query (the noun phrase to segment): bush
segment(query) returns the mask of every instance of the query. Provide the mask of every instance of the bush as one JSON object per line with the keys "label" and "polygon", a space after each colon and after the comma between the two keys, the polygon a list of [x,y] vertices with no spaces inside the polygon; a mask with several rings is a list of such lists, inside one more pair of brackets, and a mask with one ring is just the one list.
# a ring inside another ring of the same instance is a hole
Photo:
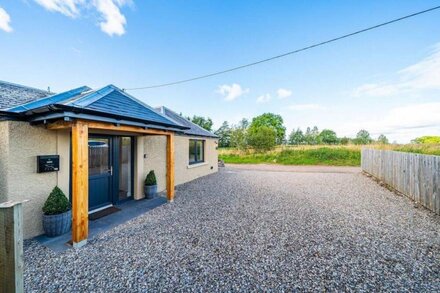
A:
{"label": "bush", "polygon": [[421,136],[423,137],[419,137],[413,140],[412,139],[412,143],[421,144],[440,144],[440,136]]}
{"label": "bush", "polygon": [[275,130],[269,127],[265,126],[260,126],[262,127],[251,127],[248,132],[248,141],[249,145],[255,149],[257,151],[267,151],[272,149],[275,147],[277,138],[277,134]]}
{"label": "bush", "polygon": [[69,211],[71,207],[70,202],[61,189],[56,186],[52,191],[46,201],[42,209],[45,215],[54,215],[63,213]]}
{"label": "bush", "polygon": [[157,185],[156,177],[154,172],[152,169],[147,175],[145,180],[145,184],[146,186],[150,186]]}

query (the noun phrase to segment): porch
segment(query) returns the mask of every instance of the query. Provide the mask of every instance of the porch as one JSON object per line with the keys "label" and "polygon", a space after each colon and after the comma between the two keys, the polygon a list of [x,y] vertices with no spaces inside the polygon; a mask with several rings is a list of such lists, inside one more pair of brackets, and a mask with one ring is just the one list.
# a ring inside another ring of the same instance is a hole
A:
{"label": "porch", "polygon": [[[90,170],[89,161],[90,135],[97,132],[102,134],[111,135],[126,133],[140,136],[149,135],[157,135],[166,136],[166,196],[168,201],[172,202],[174,198],[174,132],[166,130],[151,129],[144,127],[121,125],[110,123],[91,121],[78,119],[73,121],[68,121],[60,120],[47,124],[46,128],[50,130],[66,130],[71,132],[71,191],[72,213],[72,239],[73,247],[77,248],[86,244],[89,236],[89,194],[90,190],[89,186],[90,180],[89,172]],[[143,148],[137,148],[134,152],[135,162],[143,159],[144,153]],[[133,177],[137,179],[144,176],[142,168],[135,164]],[[134,185],[137,194],[142,193],[140,182],[137,181]],[[113,169],[111,164],[108,166]]]}

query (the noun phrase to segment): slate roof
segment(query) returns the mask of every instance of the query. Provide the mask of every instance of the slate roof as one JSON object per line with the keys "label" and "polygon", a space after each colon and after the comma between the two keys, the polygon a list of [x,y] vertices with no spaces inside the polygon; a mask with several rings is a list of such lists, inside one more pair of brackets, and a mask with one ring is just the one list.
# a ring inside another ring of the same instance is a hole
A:
{"label": "slate roof", "polygon": [[208,131],[196,124],[183,117],[170,109],[166,107],[162,106],[155,109],[160,112],[170,119],[181,125],[183,125],[189,128],[190,129],[184,130],[183,129],[183,134],[197,136],[207,137],[218,138],[218,136]]}
{"label": "slate roof", "polygon": [[157,126],[161,128],[168,128],[182,130],[189,128],[179,124],[135,98],[113,85],[109,85],[98,90],[93,90],[86,86],[81,87],[68,91],[36,100],[10,108],[2,110],[4,114],[11,114],[31,122],[36,122],[54,119],[59,119],[80,118],[89,120],[104,121],[113,123],[134,125],[146,127]]}
{"label": "slate roof", "polygon": [[50,95],[50,93],[46,91],[20,85],[3,81],[0,81],[0,109],[14,107],[18,105],[39,99],[46,97]]}

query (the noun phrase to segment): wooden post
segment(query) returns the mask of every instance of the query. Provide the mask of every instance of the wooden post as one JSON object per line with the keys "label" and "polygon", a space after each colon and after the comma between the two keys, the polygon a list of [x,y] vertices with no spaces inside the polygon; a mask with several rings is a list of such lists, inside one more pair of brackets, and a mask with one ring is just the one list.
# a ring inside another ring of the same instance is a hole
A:
{"label": "wooden post", "polygon": [[74,248],[79,248],[87,243],[88,231],[88,126],[85,122],[79,121],[75,121],[72,126],[72,240]]}
{"label": "wooden post", "polygon": [[23,292],[23,243],[22,220],[22,203],[9,201],[0,204],[0,292]]}
{"label": "wooden post", "polygon": [[167,198],[170,203],[174,200],[175,189],[175,181],[174,177],[175,173],[174,149],[174,134],[170,133],[172,134],[167,135],[167,167],[166,180]]}

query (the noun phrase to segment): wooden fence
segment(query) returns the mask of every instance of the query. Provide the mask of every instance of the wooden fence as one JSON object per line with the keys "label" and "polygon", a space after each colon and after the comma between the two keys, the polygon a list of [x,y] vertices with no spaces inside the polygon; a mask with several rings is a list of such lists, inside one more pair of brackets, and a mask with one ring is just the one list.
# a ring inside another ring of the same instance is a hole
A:
{"label": "wooden fence", "polygon": [[403,194],[437,214],[440,214],[440,156],[424,155],[392,151],[363,148],[361,162],[362,170],[384,182]]}
{"label": "wooden fence", "polygon": [[24,288],[23,287],[23,244],[22,221],[22,202],[6,202],[0,203],[0,292],[5,293],[13,292],[14,293],[22,293]]}

